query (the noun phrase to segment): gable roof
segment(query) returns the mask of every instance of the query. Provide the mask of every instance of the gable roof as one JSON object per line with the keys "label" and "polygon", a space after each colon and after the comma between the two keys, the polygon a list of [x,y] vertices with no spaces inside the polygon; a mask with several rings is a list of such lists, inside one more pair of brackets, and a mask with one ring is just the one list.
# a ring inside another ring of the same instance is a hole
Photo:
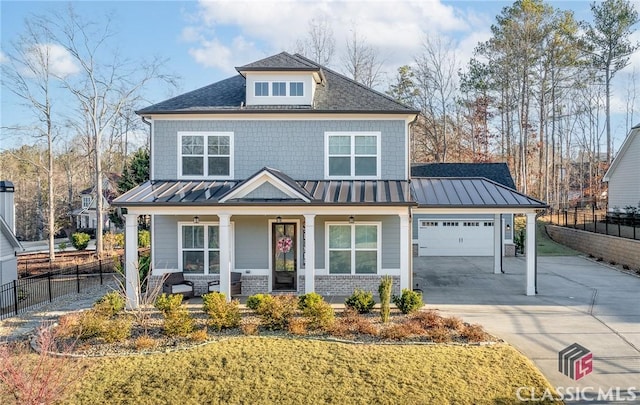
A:
{"label": "gable roof", "polygon": [[516,186],[506,163],[427,163],[425,164],[422,163],[418,164],[412,164],[411,173],[411,177],[436,177],[447,178],[458,177],[462,178],[479,177],[483,177],[502,185],[515,190]]}
{"label": "gable roof", "polygon": [[253,175],[236,185],[226,193],[219,198],[219,202],[231,201],[235,199],[246,199],[249,194],[263,184],[268,183],[273,185],[291,200],[300,200],[309,203],[313,198],[309,193],[289,176],[278,170],[266,167],[264,167]]}
{"label": "gable roof", "polygon": [[0,233],[4,235],[11,245],[15,248],[24,250],[24,249],[19,241],[4,218],[4,217],[0,216]]}
{"label": "gable roof", "polygon": [[244,77],[240,74],[147,107],[136,111],[140,115],[165,114],[226,113],[253,113],[257,112],[268,113],[290,112],[305,113],[395,113],[418,114],[417,110],[400,103],[388,96],[370,88],[316,63],[298,54],[292,55],[284,52],[238,68],[239,71],[262,70],[284,71],[299,70],[319,71],[324,77],[323,83],[317,85],[312,105],[246,105],[246,82]]}
{"label": "gable roof", "polygon": [[627,136],[624,141],[618,153],[607,171],[603,177],[603,181],[608,182],[621,161],[624,157],[628,149],[630,149],[631,145],[636,137],[639,137],[640,131],[640,123],[632,127],[632,128]]}
{"label": "gable roof", "polygon": [[543,209],[548,207],[546,203],[525,195],[505,186],[484,178],[476,178],[469,177],[465,178],[414,178],[411,183],[414,198],[420,208],[510,208]]}

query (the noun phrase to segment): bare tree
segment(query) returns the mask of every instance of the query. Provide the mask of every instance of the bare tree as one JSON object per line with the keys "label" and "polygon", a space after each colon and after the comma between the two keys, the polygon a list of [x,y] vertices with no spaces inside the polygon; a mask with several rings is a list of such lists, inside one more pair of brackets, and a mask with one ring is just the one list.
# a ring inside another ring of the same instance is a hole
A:
{"label": "bare tree", "polygon": [[[44,139],[47,145],[46,152],[46,164],[42,163],[40,159],[29,162],[38,168],[38,182],[40,182],[40,169],[47,173],[47,224],[50,262],[55,261],[55,250],[54,237],[56,233],[55,220],[54,179],[54,160],[53,143],[56,136],[55,126],[53,117],[52,86],[56,76],[64,76],[67,72],[58,71],[54,65],[55,53],[61,50],[53,43],[53,39],[49,31],[43,28],[41,17],[33,17],[25,21],[25,30],[19,38],[13,45],[13,51],[7,54],[10,62],[2,65],[3,85],[22,100],[24,105],[32,111],[39,122],[32,127],[26,129],[35,135],[38,140]],[[41,208],[42,198],[38,187],[38,204]]]}
{"label": "bare tree", "polygon": [[366,38],[360,36],[357,31],[357,27],[355,25],[350,29],[351,35],[346,42],[346,53],[342,61],[344,69],[348,75],[354,80],[368,87],[372,88],[380,84],[383,76],[382,69],[384,62],[381,58],[377,49],[367,43]]}
{"label": "bare tree", "polygon": [[330,65],[332,59],[335,51],[335,41],[331,25],[325,16],[324,17],[317,20],[312,18],[309,22],[309,28],[307,33],[307,37],[296,42],[296,52],[301,54],[321,65],[326,66]]}

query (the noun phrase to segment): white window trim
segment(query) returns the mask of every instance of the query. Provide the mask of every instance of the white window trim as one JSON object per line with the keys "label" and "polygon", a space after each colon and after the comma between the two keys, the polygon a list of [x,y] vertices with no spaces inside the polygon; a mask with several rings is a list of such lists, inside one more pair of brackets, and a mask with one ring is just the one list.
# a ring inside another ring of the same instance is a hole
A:
{"label": "white window trim", "polygon": [[[325,179],[348,179],[377,180],[381,178],[381,132],[377,131],[357,131],[353,132],[349,131],[341,131],[339,132],[325,132],[325,137],[324,141],[325,145],[324,155]],[[355,136],[376,136],[376,176],[355,176]],[[351,149],[349,157],[350,157],[350,169],[351,174],[347,176],[331,176],[329,173],[329,138],[333,136],[349,136],[351,139],[350,143]]]}
{"label": "white window trim", "polygon": [[[183,241],[182,237],[183,233],[183,227],[188,226],[201,226],[205,227],[204,242],[204,263],[204,273],[187,273],[190,274],[201,275],[216,274],[220,273],[209,273],[209,257],[208,252],[213,250],[208,248],[208,240],[209,236],[208,229],[209,226],[219,226],[219,222],[200,222],[196,224],[192,222],[188,222],[178,222],[178,269],[182,272],[184,272],[183,263]],[[189,251],[197,251],[200,249],[186,249]],[[218,252],[220,252],[220,248],[217,248]]]}
{"label": "white window trim", "polygon": [[[355,247],[355,227],[361,225],[375,225],[377,228],[377,246],[376,250],[377,254],[377,264],[376,275],[381,273],[382,265],[381,261],[382,251],[382,222],[368,221],[351,223],[343,221],[330,221],[325,223],[325,268],[328,275],[345,276],[351,275],[362,276],[372,275],[372,273],[356,273],[355,252],[358,251],[371,251],[374,249],[361,249],[357,250]],[[351,253],[351,273],[330,273],[330,240],[329,227],[332,225],[345,225],[351,227],[351,248],[347,249],[338,249],[346,251],[349,250]]]}
{"label": "white window trim", "polygon": [[[227,131],[179,131],[177,139],[177,159],[178,179],[224,179],[226,180],[234,178],[234,133]],[[207,138],[210,136],[228,136],[230,140],[229,143],[230,150],[229,159],[229,176],[209,176],[205,174],[208,172],[208,142]],[[185,136],[205,136],[203,162],[203,175],[183,175],[182,170],[183,166],[182,161],[182,138]]]}

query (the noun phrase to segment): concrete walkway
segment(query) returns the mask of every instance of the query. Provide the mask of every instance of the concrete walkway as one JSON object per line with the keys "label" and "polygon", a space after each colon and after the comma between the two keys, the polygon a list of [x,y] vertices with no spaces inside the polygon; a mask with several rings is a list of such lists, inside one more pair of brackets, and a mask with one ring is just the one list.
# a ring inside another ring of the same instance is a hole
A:
{"label": "concrete walkway", "polygon": [[[531,359],[555,387],[576,387],[581,390],[581,400],[597,398],[598,389],[605,391],[619,387],[623,390],[617,399],[628,400],[627,389],[632,387],[640,403],[640,277],[624,273],[582,257],[542,257],[538,259],[538,296],[525,297],[525,258],[505,258],[503,267],[505,274],[492,275],[493,257],[432,258],[414,258],[414,286],[423,289],[428,307],[438,309],[443,313],[456,315],[471,323],[480,323],[491,333],[507,341]],[[573,343],[578,343],[593,352],[593,372],[576,381],[558,371],[558,352]],[[603,403],[612,403],[615,397],[608,396]]]}

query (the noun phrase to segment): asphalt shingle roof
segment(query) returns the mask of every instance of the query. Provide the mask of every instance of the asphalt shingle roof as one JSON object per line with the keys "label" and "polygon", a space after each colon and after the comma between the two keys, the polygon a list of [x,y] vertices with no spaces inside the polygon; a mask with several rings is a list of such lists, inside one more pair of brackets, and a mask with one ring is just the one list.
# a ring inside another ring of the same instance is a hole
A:
{"label": "asphalt shingle roof", "polygon": [[238,70],[319,70],[324,76],[324,82],[317,85],[312,105],[270,105],[266,106],[260,105],[246,106],[245,78],[240,74],[147,107],[136,112],[139,114],[196,113],[218,113],[222,112],[233,113],[264,112],[365,112],[388,113],[406,113],[413,114],[419,112],[409,107],[397,102],[388,96],[367,87],[299,55],[291,55],[284,52],[238,68]]}
{"label": "asphalt shingle roof", "polygon": [[456,177],[460,178],[483,177],[512,189],[517,189],[506,163],[430,163],[424,164],[420,164],[412,164],[411,173],[411,177],[432,177],[451,178]]}

